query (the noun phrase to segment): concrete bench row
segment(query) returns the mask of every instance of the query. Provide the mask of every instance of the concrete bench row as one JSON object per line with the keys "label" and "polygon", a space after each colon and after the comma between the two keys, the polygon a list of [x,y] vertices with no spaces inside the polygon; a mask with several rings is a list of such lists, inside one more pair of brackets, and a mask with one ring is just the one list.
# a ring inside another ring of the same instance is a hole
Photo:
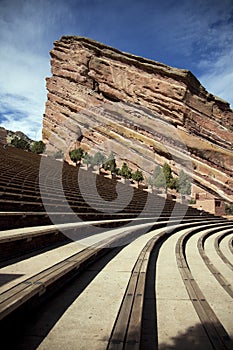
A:
{"label": "concrete bench row", "polygon": [[[215,232],[218,226],[219,234],[222,230],[230,227],[231,223],[223,220],[216,219],[211,222],[201,219],[196,222],[191,222],[175,225],[169,229],[158,228],[153,230],[152,238],[148,239],[145,245],[138,256],[133,269],[113,328],[108,340],[108,349],[118,349],[122,348],[127,349],[140,349],[141,339],[144,319],[143,318],[144,299],[148,267],[150,263],[150,258],[153,250],[176,232],[186,231],[177,242],[176,249],[177,263],[185,285],[196,310],[201,320],[201,323],[205,330],[207,338],[214,344],[216,349],[224,345],[226,349],[230,349],[232,345],[231,341],[223,325],[221,324],[201,293],[195,281],[190,272],[186,259],[186,246],[188,239],[192,236],[205,230],[209,230],[207,234],[209,236]],[[2,294],[1,314],[3,318],[19,307],[44,294],[58,283],[59,287],[64,282],[74,276],[82,269],[87,267],[90,262],[97,258],[107,250],[111,245],[111,239],[108,238],[104,243],[97,244],[69,257],[48,269],[24,281]],[[150,339],[148,341],[145,348],[150,349]],[[145,335],[143,337],[145,343]]]}
{"label": "concrete bench row", "polygon": [[[72,237],[77,233],[79,239],[86,236],[84,229],[86,225],[96,225],[104,230],[111,228],[124,226],[130,223],[135,224],[135,225],[142,220],[145,222],[153,222],[156,227],[166,226],[168,221],[169,216],[160,217],[156,222],[153,217],[148,217],[143,219],[133,218],[133,216],[126,215],[125,218],[112,218],[111,216],[107,219],[100,219],[99,215],[92,216],[88,215],[85,221],[78,222],[75,218],[70,215],[63,214],[67,221],[68,222],[64,222],[59,214],[55,213],[52,214],[58,222],[54,225],[49,220],[47,213],[28,213],[28,218],[31,223],[33,219],[35,220],[34,224],[27,227],[24,224],[23,228],[11,229],[9,228],[4,231],[0,231],[0,251],[1,249],[0,261],[6,261],[13,258],[22,256],[31,252],[36,252],[44,248],[48,248],[59,243],[65,244],[72,241],[68,238],[71,232]],[[198,222],[196,217],[191,217],[181,218],[177,217],[170,220],[170,224],[182,221],[182,223],[194,222]],[[15,222],[20,213],[12,213],[12,215],[7,215]],[[41,223],[43,222],[43,218],[40,218],[40,225],[36,225],[36,219],[43,215],[45,219],[44,227]],[[203,219],[199,218],[199,222]]]}

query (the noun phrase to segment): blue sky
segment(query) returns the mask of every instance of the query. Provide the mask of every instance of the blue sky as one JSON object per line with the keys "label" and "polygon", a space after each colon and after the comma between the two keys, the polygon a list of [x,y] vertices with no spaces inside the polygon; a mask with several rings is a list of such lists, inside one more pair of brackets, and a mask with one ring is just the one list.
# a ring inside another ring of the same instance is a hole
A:
{"label": "blue sky", "polygon": [[34,139],[41,139],[42,120],[47,96],[45,85],[45,78],[51,76],[49,51],[53,48],[53,42],[63,35],[79,35],[89,37],[127,52],[152,59],[172,66],[191,70],[208,91],[228,101],[233,106],[233,0],[166,0],[160,1],[154,0],[55,0],[0,0],[0,125],[14,131],[21,130]]}

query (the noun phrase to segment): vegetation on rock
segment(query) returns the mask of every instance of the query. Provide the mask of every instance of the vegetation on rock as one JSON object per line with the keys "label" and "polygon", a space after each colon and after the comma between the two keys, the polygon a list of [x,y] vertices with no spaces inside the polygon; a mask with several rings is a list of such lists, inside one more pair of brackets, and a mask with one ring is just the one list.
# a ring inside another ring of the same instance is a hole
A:
{"label": "vegetation on rock", "polygon": [[121,169],[119,169],[118,174],[126,179],[128,179],[132,178],[132,171],[125,162],[122,165]]}
{"label": "vegetation on rock", "polygon": [[114,153],[112,152],[111,152],[107,159],[105,161],[103,165],[104,170],[108,170],[112,173],[110,174],[116,174],[117,170],[116,162]]}
{"label": "vegetation on rock", "polygon": [[93,161],[93,157],[86,152],[85,151],[83,158],[83,163],[86,164],[87,168],[88,169],[91,164],[92,166]]}
{"label": "vegetation on rock", "polygon": [[98,169],[102,168],[106,160],[106,158],[104,154],[102,152],[98,151],[97,154],[96,152],[93,158],[93,165],[96,165],[100,168]]}
{"label": "vegetation on rock", "polygon": [[44,143],[42,142],[44,141],[36,141],[32,144],[31,149],[31,150],[33,153],[40,154],[44,152],[46,147]]}
{"label": "vegetation on rock", "polygon": [[226,204],[225,207],[225,211],[227,215],[233,215],[233,204]]}
{"label": "vegetation on rock", "polygon": [[178,189],[177,187],[178,192],[182,194],[183,195],[190,195],[191,193],[191,180],[189,176],[182,170],[181,171],[178,178]]}
{"label": "vegetation on rock", "polygon": [[11,140],[11,145],[17,148],[25,150],[30,150],[30,143],[26,140],[22,138],[20,138],[16,136]]}
{"label": "vegetation on rock", "polygon": [[82,148],[78,148],[78,149],[71,150],[69,153],[70,158],[75,164],[76,162],[76,165],[80,162],[83,157],[84,153]]}
{"label": "vegetation on rock", "polygon": [[[98,151],[92,156],[86,152],[85,153],[81,147],[80,148],[73,150],[69,152],[70,159],[77,164],[83,159],[83,163],[86,164],[87,168],[97,166],[100,170],[102,167],[105,171],[109,171],[113,174],[119,175],[126,179],[133,179],[138,184],[144,180],[143,172],[138,169],[134,172],[129,167],[126,162],[123,162],[121,168],[117,168],[117,165],[114,153],[112,151],[107,158],[102,152]],[[147,180],[147,184],[153,188],[164,189],[172,189],[178,192],[183,195],[191,195],[191,178],[182,169],[178,176],[173,176],[171,168],[169,164],[165,162],[162,167],[158,165],[155,168],[152,175]]]}
{"label": "vegetation on rock", "polygon": [[138,184],[139,186],[139,183],[143,181],[144,179],[142,172],[142,170],[141,172],[138,168],[136,171],[132,173],[132,179],[136,181]]}

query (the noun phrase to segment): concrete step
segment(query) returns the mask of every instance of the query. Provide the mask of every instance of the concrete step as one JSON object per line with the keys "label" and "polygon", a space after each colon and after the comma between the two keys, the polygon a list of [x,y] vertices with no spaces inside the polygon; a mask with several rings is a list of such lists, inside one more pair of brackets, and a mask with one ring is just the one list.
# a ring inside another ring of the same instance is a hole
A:
{"label": "concrete step", "polygon": [[[231,337],[233,334],[233,300],[226,292],[215,278],[208,268],[200,255],[197,245],[198,239],[206,232],[204,231],[196,234],[188,240],[186,252],[187,256],[187,261],[189,265],[191,271],[194,278],[197,282],[203,294],[219,320],[222,324]],[[222,270],[222,265],[215,252],[210,252],[215,250],[213,246],[213,241],[211,238],[207,245],[208,247],[206,251],[210,258],[212,263]],[[225,267],[223,271],[226,271]],[[228,282],[232,282],[232,280]]]}

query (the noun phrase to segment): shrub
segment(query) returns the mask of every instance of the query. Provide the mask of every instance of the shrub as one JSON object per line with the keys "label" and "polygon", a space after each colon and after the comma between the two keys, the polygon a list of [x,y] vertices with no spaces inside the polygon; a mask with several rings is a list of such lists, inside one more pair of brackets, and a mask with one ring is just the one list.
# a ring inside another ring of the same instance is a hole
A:
{"label": "shrub", "polygon": [[190,204],[193,205],[191,204],[196,204],[196,200],[192,198],[191,197],[189,204]]}
{"label": "shrub", "polygon": [[82,158],[84,153],[83,154],[83,150],[82,148],[78,148],[78,149],[71,150],[69,153],[70,158],[74,163],[75,161],[76,165],[80,162]]}
{"label": "shrub", "polygon": [[18,138],[16,135],[11,141],[11,143],[14,147],[25,150],[29,150],[30,148],[30,143],[26,140],[22,138]]}
{"label": "shrub", "polygon": [[225,211],[227,215],[233,215],[233,204],[226,204],[225,207]]}
{"label": "shrub", "polygon": [[190,195],[191,193],[191,180],[189,176],[182,170],[181,171],[178,178],[178,192],[184,195]]}
{"label": "shrub", "polygon": [[87,168],[93,164],[93,157],[86,152],[85,153],[83,157],[83,163],[86,164]]}
{"label": "shrub", "polygon": [[142,170],[141,172],[138,168],[136,171],[132,173],[132,179],[136,181],[138,184],[138,186],[140,182],[144,180],[144,178],[142,172]]}
{"label": "shrub", "polygon": [[102,153],[99,151],[94,155],[93,160],[93,165],[97,165],[100,169],[103,166],[106,160],[106,158],[103,153]]}
{"label": "shrub", "polygon": [[132,171],[125,162],[124,162],[120,170],[119,171],[119,175],[120,175],[126,179],[130,179],[132,176]]}
{"label": "shrub", "polygon": [[116,163],[115,156],[113,152],[111,152],[107,159],[105,159],[103,166],[104,169],[106,170],[110,170],[111,174],[116,173],[116,169],[117,169]]}
{"label": "shrub", "polygon": [[31,147],[31,151],[34,153],[39,154],[43,153],[45,150],[46,145],[42,142],[44,141],[35,141],[32,145]]}
{"label": "shrub", "polygon": [[155,186],[157,188],[166,188],[166,183],[164,174],[162,168],[159,166],[157,166],[154,171],[153,174],[153,186]]}
{"label": "shrub", "polygon": [[173,180],[172,171],[170,165],[168,163],[164,163],[163,168],[162,168],[165,180],[166,186],[166,187],[171,188],[172,184],[172,178]]}

